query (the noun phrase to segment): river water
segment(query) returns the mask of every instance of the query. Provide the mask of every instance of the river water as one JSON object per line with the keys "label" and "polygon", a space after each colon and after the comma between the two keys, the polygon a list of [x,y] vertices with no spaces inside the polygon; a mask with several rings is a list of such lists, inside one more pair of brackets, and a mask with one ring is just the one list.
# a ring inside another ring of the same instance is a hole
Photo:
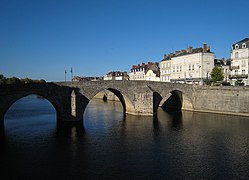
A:
{"label": "river water", "polygon": [[187,112],[169,114],[161,110],[158,111],[158,118],[123,115],[121,103],[109,101],[105,103],[101,100],[91,100],[85,112],[83,124],[56,123],[56,115],[53,107],[46,99],[40,99],[35,96],[28,96],[17,101],[9,110],[5,116],[5,124],[4,135],[1,139],[0,179],[125,179],[249,179],[249,118],[211,114]]}

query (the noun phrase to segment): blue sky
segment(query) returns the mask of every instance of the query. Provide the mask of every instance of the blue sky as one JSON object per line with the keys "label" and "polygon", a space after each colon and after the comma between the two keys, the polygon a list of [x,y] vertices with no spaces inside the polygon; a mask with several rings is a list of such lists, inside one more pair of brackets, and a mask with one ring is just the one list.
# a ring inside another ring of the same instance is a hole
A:
{"label": "blue sky", "polygon": [[230,57],[231,44],[249,36],[248,10],[249,4],[248,0],[229,1],[225,0],[210,0],[206,1],[194,0],[127,0],[123,1],[119,0],[25,0],[0,0],[0,73],[8,77],[16,76],[22,78],[44,79],[48,81],[63,81],[65,68],[69,73],[72,66],[75,75],[84,76],[102,76],[108,72],[114,70],[128,71],[133,64],[151,61],[160,61],[164,54],[187,48],[187,46],[200,47],[205,42],[209,45],[217,58]]}

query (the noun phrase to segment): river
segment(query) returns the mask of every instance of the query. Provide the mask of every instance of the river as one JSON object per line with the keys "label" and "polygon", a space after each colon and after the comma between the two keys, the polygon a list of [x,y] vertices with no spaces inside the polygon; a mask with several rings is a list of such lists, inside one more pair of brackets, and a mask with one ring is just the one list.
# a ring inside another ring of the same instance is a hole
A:
{"label": "river", "polygon": [[21,99],[12,105],[5,116],[5,127],[1,140],[0,179],[117,179],[249,179],[249,118],[243,117],[201,113],[185,112],[169,114],[159,109],[157,118],[126,115],[122,114],[122,107],[120,102],[109,101],[106,103],[101,100],[91,100],[84,114],[84,122],[79,124],[63,123],[57,123],[55,109],[47,100],[38,98],[34,96],[29,96]]}

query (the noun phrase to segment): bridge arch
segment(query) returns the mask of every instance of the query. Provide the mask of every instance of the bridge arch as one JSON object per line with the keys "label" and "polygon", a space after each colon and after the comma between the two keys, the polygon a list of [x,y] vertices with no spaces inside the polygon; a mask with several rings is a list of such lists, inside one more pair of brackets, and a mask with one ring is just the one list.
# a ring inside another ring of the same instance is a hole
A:
{"label": "bridge arch", "polygon": [[40,96],[50,102],[54,108],[55,109],[57,118],[60,117],[60,116],[63,111],[63,110],[60,105],[60,104],[57,100],[57,99],[42,93],[38,92],[37,92],[29,91],[31,92],[26,92],[12,95],[7,98],[8,100],[4,102],[4,106],[2,107],[3,109],[2,113],[3,119],[4,121],[4,117],[6,113],[13,104],[19,100],[30,95],[36,95]]}
{"label": "bridge arch", "polygon": [[166,111],[170,111],[187,110],[193,110],[193,103],[192,96],[188,94],[188,93],[181,89],[175,88],[177,89],[172,89],[165,91],[164,90],[161,94],[157,94],[153,95],[155,96],[154,98],[158,99],[154,105],[154,113],[156,113],[159,106],[161,106],[162,109]]}
{"label": "bridge arch", "polygon": [[[108,87],[104,88],[98,88],[94,90],[94,92],[90,93],[92,94],[87,96],[89,97],[87,97],[89,101],[88,102],[97,94],[103,91],[108,90],[114,94],[115,95],[116,95],[122,105],[123,109],[123,113],[134,114],[135,110],[134,106],[128,95],[127,95],[121,91],[117,88],[111,88],[113,87],[107,88]],[[84,109],[83,113],[85,111]],[[86,109],[86,106],[85,107]]]}

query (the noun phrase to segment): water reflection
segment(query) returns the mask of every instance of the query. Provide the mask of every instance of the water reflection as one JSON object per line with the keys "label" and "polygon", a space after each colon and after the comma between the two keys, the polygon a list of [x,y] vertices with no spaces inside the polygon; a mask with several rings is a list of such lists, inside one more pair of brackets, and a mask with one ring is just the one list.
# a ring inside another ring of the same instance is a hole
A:
{"label": "water reflection", "polygon": [[[33,116],[23,112],[21,117],[13,114],[22,110],[23,104],[18,111],[14,111],[6,118],[4,151],[2,150],[2,171],[0,179],[106,179],[217,179],[249,179],[248,169],[249,165],[249,136],[248,132],[249,122],[248,118],[200,113],[187,112],[167,113],[159,109],[157,117],[147,117],[127,115],[123,115],[121,103],[112,102],[92,101],[87,108],[84,117],[84,122],[78,123],[65,122],[61,123],[54,122],[55,114],[51,115],[51,111],[44,106],[40,114]],[[44,115],[44,111],[49,113]]]}
{"label": "water reflection", "polygon": [[5,139],[5,133],[4,122],[2,122],[4,121],[0,122],[0,147],[2,147],[4,143]]}
{"label": "water reflection", "polygon": [[80,137],[83,137],[84,133],[85,133],[85,131],[84,127],[83,122],[57,122],[57,126],[56,131],[57,129],[56,133],[58,137],[71,137],[73,139]]}

